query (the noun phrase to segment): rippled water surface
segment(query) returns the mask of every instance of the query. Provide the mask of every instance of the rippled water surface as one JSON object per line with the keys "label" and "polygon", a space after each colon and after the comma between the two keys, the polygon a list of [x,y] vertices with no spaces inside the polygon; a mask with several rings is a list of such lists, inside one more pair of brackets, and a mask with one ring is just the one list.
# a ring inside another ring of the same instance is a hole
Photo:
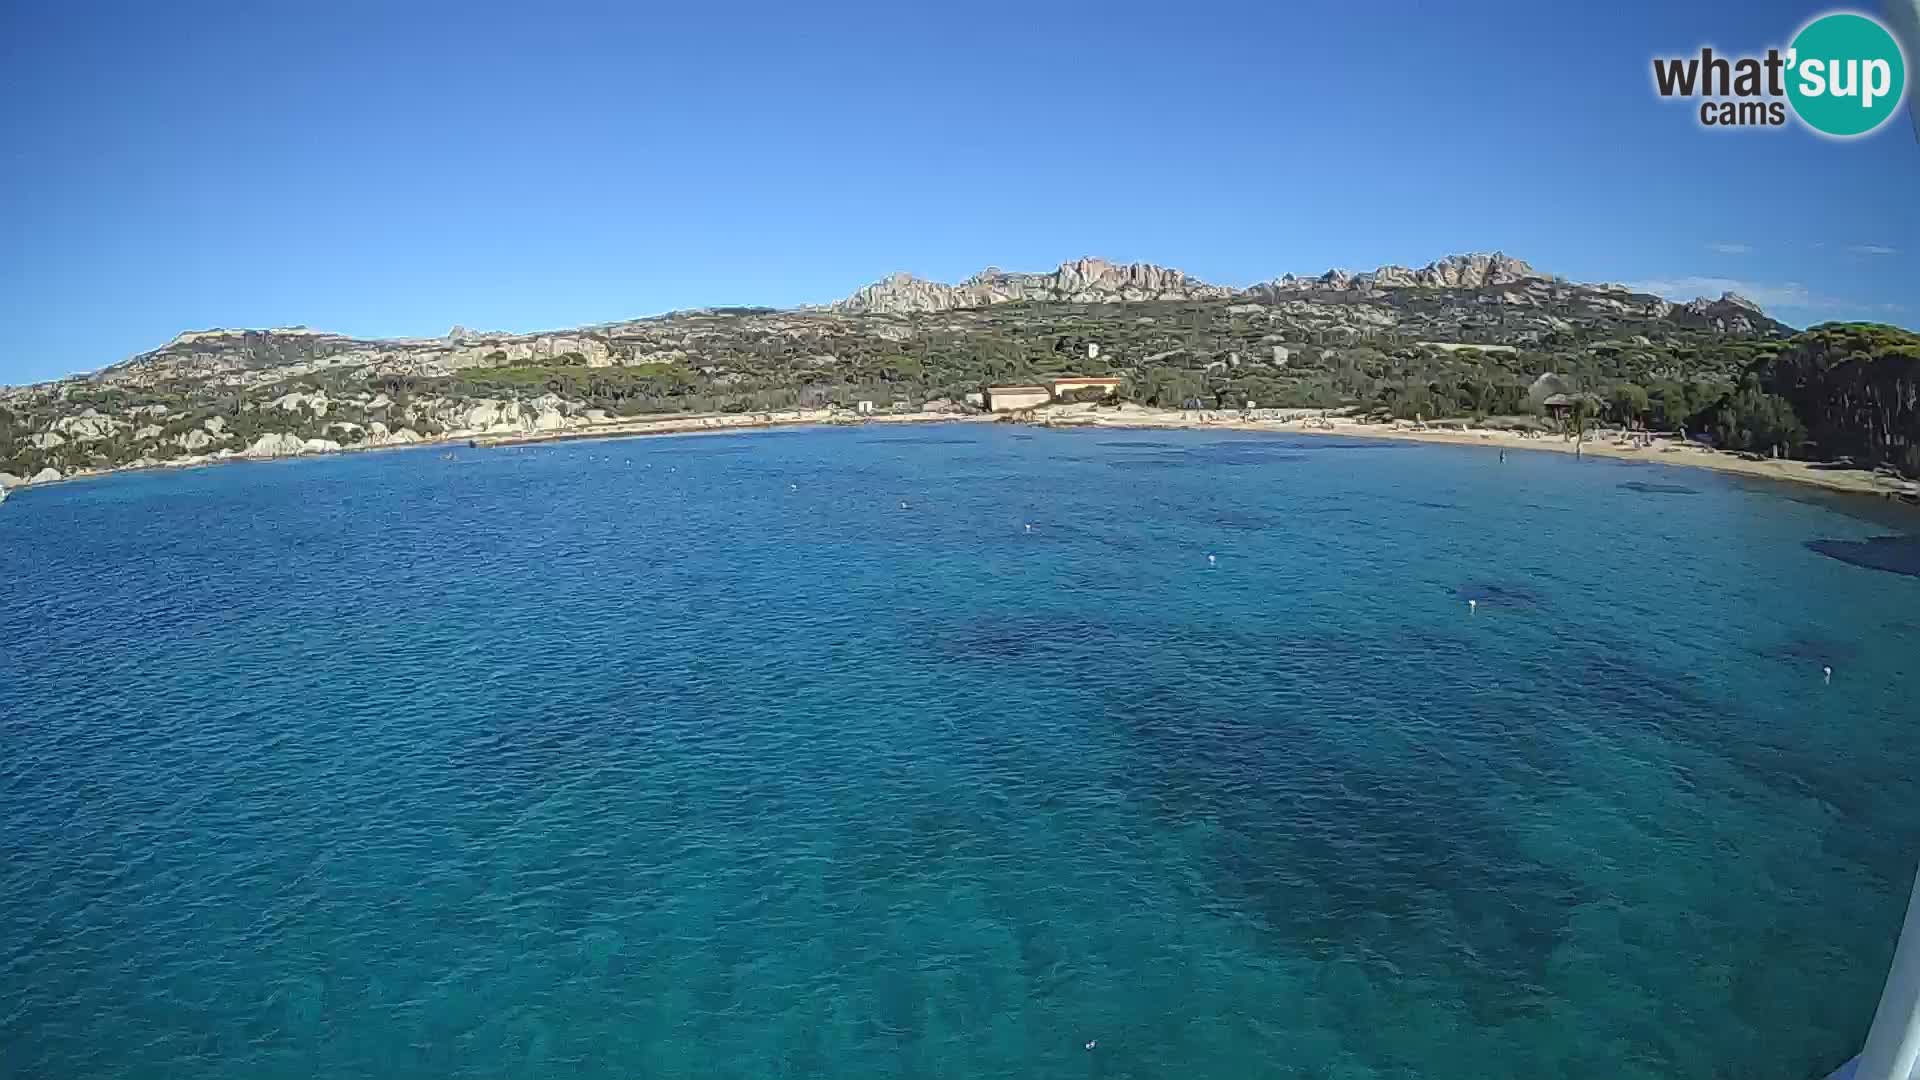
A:
{"label": "rippled water surface", "polygon": [[1806,1080],[1853,1054],[1869,1022],[1920,850],[1920,579],[1847,564],[1807,546],[1887,535],[1890,526],[1707,473],[1458,448],[1190,433],[1072,433],[960,426],[795,432],[361,456],[117,478],[19,494],[0,519],[0,1077],[488,1077],[1728,1077]]}

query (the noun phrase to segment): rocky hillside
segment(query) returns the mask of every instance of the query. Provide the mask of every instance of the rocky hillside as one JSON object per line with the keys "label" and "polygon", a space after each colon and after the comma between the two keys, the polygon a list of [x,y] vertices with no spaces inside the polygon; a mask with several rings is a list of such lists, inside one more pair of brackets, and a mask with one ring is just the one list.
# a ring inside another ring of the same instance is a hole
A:
{"label": "rocky hillside", "polygon": [[195,331],[92,375],[0,391],[0,484],[107,469],[298,453],[517,431],[586,429],[623,418],[662,413],[723,413],[878,402],[882,408],[959,407],[984,383],[1068,372],[1123,375],[1128,396],[1148,404],[1355,406],[1412,416],[1524,411],[1539,375],[1602,393],[1620,385],[1625,402],[1648,398],[1647,419],[1664,421],[1730,387],[1738,372],[1792,331],[1735,295],[1676,304],[1619,286],[1571,283],[1497,252],[1449,257],[1422,267],[1279,278],[1244,288],[1202,282],[1170,268],[1082,259],[1045,273],[983,272],[954,286],[896,274],[826,308],[704,310],[554,332],[515,334],[454,329],[439,339],[367,340],[303,328]]}
{"label": "rocky hillside", "polygon": [[646,359],[631,349],[617,353],[618,325],[554,333],[514,334],[479,334],[458,327],[441,339],[362,340],[300,327],[265,330],[211,330],[182,333],[165,345],[97,373],[90,381],[106,385],[151,386],[180,381],[222,381],[242,385],[275,382],[332,368],[355,367],[396,374],[441,375],[469,367],[555,362],[573,357],[597,366]]}

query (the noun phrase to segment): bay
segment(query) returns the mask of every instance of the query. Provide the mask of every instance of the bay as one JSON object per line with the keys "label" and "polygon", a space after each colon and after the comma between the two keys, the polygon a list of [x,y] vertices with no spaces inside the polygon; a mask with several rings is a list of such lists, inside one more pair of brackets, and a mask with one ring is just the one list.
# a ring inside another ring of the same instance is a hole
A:
{"label": "bay", "polygon": [[1912,662],[1920,635],[1920,580],[1826,558],[1808,542],[1856,543],[1903,528],[1871,508],[1686,470],[1462,448],[1199,432],[1057,432],[1000,425],[878,426],[480,450],[412,451],[124,476],[19,493],[0,520],[0,1077],[438,1076],[1813,1077],[1854,1054],[1870,1020],[1920,850],[1920,758]]}

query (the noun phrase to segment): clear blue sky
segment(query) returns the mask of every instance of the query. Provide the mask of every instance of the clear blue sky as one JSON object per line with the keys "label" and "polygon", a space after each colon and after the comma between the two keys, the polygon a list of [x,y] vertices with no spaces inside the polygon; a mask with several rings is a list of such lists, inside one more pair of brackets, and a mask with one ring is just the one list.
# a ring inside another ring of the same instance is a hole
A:
{"label": "clear blue sky", "polygon": [[0,4],[0,383],[105,366],[190,328],[302,324],[360,335],[441,335],[452,325],[523,331],[631,317],[692,305],[822,303],[896,269],[952,281],[988,265],[1043,270],[1081,254],[1164,263],[1225,284],[1499,247],[1567,277],[1648,283],[1673,296],[1740,288],[1795,324],[1845,316],[1920,325],[1920,151],[1905,120],[1854,144],[1823,141],[1799,128],[1718,134],[1698,128],[1689,105],[1656,100],[1648,71],[1652,55],[1779,46],[1824,5],[1780,2],[1286,5],[881,5],[850,7],[691,5],[679,14],[614,4],[99,4],[14,0]]}

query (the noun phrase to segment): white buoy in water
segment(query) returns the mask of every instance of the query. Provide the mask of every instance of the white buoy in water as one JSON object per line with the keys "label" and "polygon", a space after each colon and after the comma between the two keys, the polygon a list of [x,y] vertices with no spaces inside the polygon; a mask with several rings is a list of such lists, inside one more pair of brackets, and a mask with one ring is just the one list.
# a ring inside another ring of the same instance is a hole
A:
{"label": "white buoy in water", "polygon": [[1032,529],[1032,524],[1025,524],[1025,532],[1031,533]]}
{"label": "white buoy in water", "polygon": [[1216,555],[1210,554],[1207,556],[1210,567],[1217,565]]}
{"label": "white buoy in water", "polygon": [[1470,615],[1477,614],[1477,600],[1470,599],[1469,601]]}
{"label": "white buoy in water", "polygon": [[1094,1051],[1097,1047],[1097,1040],[1089,1040],[1085,1045],[1085,1049],[1088,1051]]}
{"label": "white buoy in water", "polygon": [[1832,670],[1831,666],[1823,666],[1823,682],[1827,684],[1831,683]]}

